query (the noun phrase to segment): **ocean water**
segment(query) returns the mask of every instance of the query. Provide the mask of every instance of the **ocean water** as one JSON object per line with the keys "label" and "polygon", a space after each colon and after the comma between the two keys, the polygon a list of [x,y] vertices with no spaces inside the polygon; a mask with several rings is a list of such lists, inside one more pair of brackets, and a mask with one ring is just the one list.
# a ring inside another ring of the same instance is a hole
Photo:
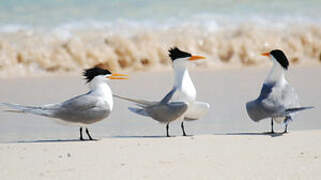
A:
{"label": "ocean water", "polygon": [[99,64],[112,70],[153,70],[167,68],[171,65],[166,51],[171,47],[177,46],[193,53],[208,56],[208,61],[200,65],[206,67],[228,67],[267,64],[258,55],[263,51],[279,48],[284,50],[293,64],[307,63],[321,63],[321,0],[304,1],[300,0],[267,1],[259,0],[229,0],[225,1],[213,0],[193,0],[189,1],[179,0],[174,1],[164,0],[141,0],[137,1],[123,0],[106,1],[100,0],[93,1],[85,0],[9,0],[0,2],[0,76],[25,76],[52,73],[77,72],[84,68]]}

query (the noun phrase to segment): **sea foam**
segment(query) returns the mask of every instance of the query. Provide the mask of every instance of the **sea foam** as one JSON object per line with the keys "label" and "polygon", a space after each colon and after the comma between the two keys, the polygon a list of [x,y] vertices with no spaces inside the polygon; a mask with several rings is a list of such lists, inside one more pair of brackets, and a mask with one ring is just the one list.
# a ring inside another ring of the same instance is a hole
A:
{"label": "sea foam", "polygon": [[229,23],[221,19],[221,21],[215,21],[205,15],[180,23],[170,20],[165,24],[145,21],[140,23],[123,20],[111,23],[107,22],[90,21],[64,24],[53,28],[33,28],[16,25],[7,26],[3,25],[0,31],[0,77],[38,75],[60,73],[73,73],[98,64],[113,71],[134,71],[166,69],[171,65],[168,55],[168,49],[175,46],[195,54],[206,56],[208,60],[199,64],[200,67],[240,67],[270,64],[259,53],[278,48],[284,50],[290,59],[291,64],[300,64],[319,63],[321,59],[321,25],[311,22],[301,21],[282,23],[276,23],[271,26],[271,21],[266,21],[262,18],[246,22],[234,23]]}

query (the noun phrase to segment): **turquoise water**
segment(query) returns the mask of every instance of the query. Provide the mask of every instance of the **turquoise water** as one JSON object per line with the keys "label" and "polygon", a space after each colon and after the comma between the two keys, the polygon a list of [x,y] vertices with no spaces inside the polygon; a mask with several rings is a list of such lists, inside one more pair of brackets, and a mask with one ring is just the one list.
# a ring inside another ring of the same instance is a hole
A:
{"label": "turquoise water", "polygon": [[159,0],[155,1],[149,0],[140,0],[136,1],[124,0],[105,1],[101,0],[92,1],[88,0],[9,0],[0,2],[0,22],[2,27],[10,25],[30,27],[54,27],[68,24],[76,26],[82,23],[98,26],[103,26],[109,23],[139,24],[155,26],[160,25],[173,25],[192,22],[205,24],[214,22],[219,25],[227,23],[234,23],[248,21],[267,22],[300,21],[319,22],[321,19],[321,0],[315,0],[306,1],[300,0],[271,0],[267,1],[263,0],[228,0],[224,1],[214,0],[192,0],[188,1],[184,0]]}

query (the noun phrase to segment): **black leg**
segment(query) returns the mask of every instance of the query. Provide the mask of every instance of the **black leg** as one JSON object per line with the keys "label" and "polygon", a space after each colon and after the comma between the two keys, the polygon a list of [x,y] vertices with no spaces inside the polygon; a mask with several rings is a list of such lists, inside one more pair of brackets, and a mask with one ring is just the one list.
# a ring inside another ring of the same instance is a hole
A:
{"label": "black leg", "polygon": [[82,127],[80,127],[80,140],[84,141],[82,140],[84,140],[83,137],[82,131]]}
{"label": "black leg", "polygon": [[166,128],[167,137],[171,137],[169,135],[169,123],[167,123]]}
{"label": "black leg", "polygon": [[94,139],[91,137],[89,133],[88,128],[86,128],[86,133],[91,141],[92,140]]}
{"label": "black leg", "polygon": [[286,124],[285,127],[285,129],[283,133],[287,133],[288,124]]}
{"label": "black leg", "polygon": [[183,132],[183,136],[187,136],[186,135],[184,128],[184,121],[181,122],[181,127]]}
{"label": "black leg", "polygon": [[274,133],[273,124],[273,118],[271,118],[271,133],[273,134]]}
{"label": "black leg", "polygon": [[291,117],[287,116],[284,121],[285,124],[285,128],[283,133],[287,133],[288,123],[290,119],[291,121]]}

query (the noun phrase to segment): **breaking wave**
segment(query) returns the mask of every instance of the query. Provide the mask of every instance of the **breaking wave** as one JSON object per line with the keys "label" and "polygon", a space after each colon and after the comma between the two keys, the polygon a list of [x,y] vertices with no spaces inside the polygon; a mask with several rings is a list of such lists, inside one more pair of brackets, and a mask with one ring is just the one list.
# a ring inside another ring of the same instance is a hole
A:
{"label": "breaking wave", "polygon": [[200,67],[239,67],[270,64],[259,53],[277,48],[284,50],[292,64],[321,63],[321,25],[317,23],[286,23],[270,26],[269,23],[244,22],[229,26],[223,26],[214,21],[206,20],[206,22],[199,21],[195,23],[173,23],[169,25],[146,22],[137,23],[129,22],[107,23],[90,22],[82,23],[72,23],[59,26],[49,29],[43,29],[17,25],[2,25],[0,32],[0,77],[9,77],[63,73],[74,73],[98,64],[113,71],[135,71],[167,69],[171,63],[168,56],[168,49],[175,46],[195,54],[206,56],[208,60],[199,64]]}

